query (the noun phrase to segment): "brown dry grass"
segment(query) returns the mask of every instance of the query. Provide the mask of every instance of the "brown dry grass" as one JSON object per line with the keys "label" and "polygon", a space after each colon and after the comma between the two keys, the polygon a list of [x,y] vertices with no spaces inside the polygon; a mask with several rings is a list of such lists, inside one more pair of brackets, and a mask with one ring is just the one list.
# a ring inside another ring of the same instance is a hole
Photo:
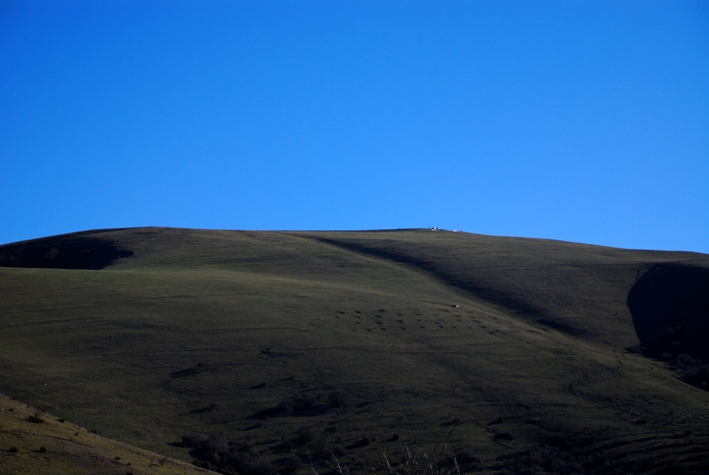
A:
{"label": "brown dry grass", "polygon": [[0,473],[7,474],[47,475],[88,474],[124,475],[131,473],[138,475],[169,475],[206,473],[206,471],[189,464],[102,437],[67,421],[60,422],[58,418],[0,394]]}

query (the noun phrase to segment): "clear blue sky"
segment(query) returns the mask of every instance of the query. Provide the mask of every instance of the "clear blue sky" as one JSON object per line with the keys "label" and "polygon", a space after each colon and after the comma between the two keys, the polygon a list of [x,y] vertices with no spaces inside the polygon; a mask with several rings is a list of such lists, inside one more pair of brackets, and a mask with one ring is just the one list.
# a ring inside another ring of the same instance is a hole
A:
{"label": "clear blue sky", "polygon": [[367,229],[436,226],[484,234],[538,237],[631,248],[674,249],[709,252],[709,2],[672,0],[462,1],[333,0],[307,1],[0,0],[0,243],[88,229],[148,225],[224,229],[299,230]]}

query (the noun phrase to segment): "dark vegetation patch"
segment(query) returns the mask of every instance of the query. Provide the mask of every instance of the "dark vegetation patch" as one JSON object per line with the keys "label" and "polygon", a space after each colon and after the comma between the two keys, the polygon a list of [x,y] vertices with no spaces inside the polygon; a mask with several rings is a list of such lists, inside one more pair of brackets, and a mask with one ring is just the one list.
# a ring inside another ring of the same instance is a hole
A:
{"label": "dark vegetation patch", "polygon": [[709,326],[709,269],[676,264],[662,264],[654,266],[639,279],[628,294],[627,305],[631,312],[636,332],[641,343],[640,351],[646,356],[666,361],[676,370],[684,381],[705,390],[709,390]]}
{"label": "dark vegetation patch", "polygon": [[546,446],[537,446],[515,456],[506,458],[499,473],[503,475],[580,475],[584,474],[613,475],[641,474],[654,475],[701,475],[709,473],[709,464],[700,458],[687,457],[683,460],[675,460],[680,457],[662,457],[646,455],[641,452],[636,453],[634,457],[622,456],[618,459],[601,451],[590,453],[568,451],[558,447]]}
{"label": "dark vegetation patch", "polygon": [[672,358],[670,361],[671,366],[678,371],[681,377],[685,382],[704,390],[709,391],[709,364],[703,363],[702,360],[696,360],[689,355],[685,354],[681,354]]}
{"label": "dark vegetation patch", "polygon": [[104,268],[117,259],[129,257],[133,255],[132,251],[121,249],[113,242],[107,239],[77,235],[68,235],[9,244],[0,246],[0,267],[41,268],[72,269],[89,269],[96,270]]}
{"label": "dark vegetation patch", "polygon": [[231,474],[238,473],[242,475],[275,475],[277,471],[271,462],[261,457],[251,441],[247,440],[238,443],[229,440],[222,435],[216,434],[205,437],[195,434],[189,434],[182,437],[182,444],[190,449],[190,454],[197,459],[195,465],[225,474]]}
{"label": "dark vegetation patch", "polygon": [[648,475],[696,475],[709,473],[709,460],[706,448],[691,448],[687,445],[689,433],[675,434],[674,438],[662,440],[651,436],[638,439],[633,437],[627,438],[615,436],[610,433],[600,430],[566,437],[550,437],[545,443],[500,458],[499,473],[506,475],[574,475],[578,474],[609,475],[643,474]]}
{"label": "dark vegetation patch", "polygon": [[345,451],[340,445],[329,445],[326,434],[311,427],[303,427],[295,433],[295,437],[289,442],[284,441],[277,446],[271,448],[270,453],[282,455],[274,460],[269,460],[265,455],[258,452],[257,445],[252,439],[248,438],[240,442],[234,442],[219,434],[213,434],[207,437],[196,434],[190,434],[183,436],[179,446],[191,448],[189,453],[195,458],[195,465],[226,474],[238,473],[244,475],[268,475],[293,473],[303,467],[305,463],[319,465],[333,456],[345,456]]}
{"label": "dark vegetation patch", "polygon": [[[383,454],[379,461],[366,462],[347,451],[369,447],[375,443],[375,438],[365,437],[358,438],[346,448],[341,445],[339,436],[336,442],[330,443],[327,436],[334,431],[321,431],[306,425],[291,435],[290,442],[286,443],[284,431],[284,442],[276,448],[272,447],[269,452],[278,455],[272,461],[266,452],[261,453],[255,448],[259,445],[250,438],[240,442],[234,442],[219,434],[205,436],[190,434],[183,436],[179,446],[189,448],[195,465],[226,474],[260,475],[289,474],[308,466],[314,474],[348,475],[369,472],[397,475],[458,475],[482,470],[484,466],[483,460],[467,445],[450,451],[448,444],[438,444],[429,452],[403,444],[400,450]],[[398,435],[388,441],[399,440]]]}
{"label": "dark vegetation patch", "polygon": [[30,422],[38,424],[46,422],[41,418],[39,414],[34,414],[36,415],[32,415],[28,416],[26,420]]}

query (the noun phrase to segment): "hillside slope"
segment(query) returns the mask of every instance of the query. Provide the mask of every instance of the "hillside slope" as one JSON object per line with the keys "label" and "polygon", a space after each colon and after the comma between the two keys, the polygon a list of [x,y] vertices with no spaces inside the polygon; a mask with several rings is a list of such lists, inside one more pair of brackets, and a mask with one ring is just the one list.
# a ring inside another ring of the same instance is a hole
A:
{"label": "hillside slope", "polygon": [[64,420],[30,407],[6,396],[0,394],[0,474],[47,475],[89,475],[93,474],[112,475],[175,475],[206,474],[208,471],[189,464],[111,440]]}
{"label": "hillside slope", "polygon": [[[141,228],[88,232],[0,246],[0,289],[0,390],[122,442],[189,460],[181,439],[185,434],[220,432],[233,441],[249,437],[263,458],[287,471],[295,457],[334,449],[353,470],[381,461],[381,453],[402,451],[402,441],[426,447],[446,439],[451,448],[465,447],[483,460],[485,471],[513,469],[541,445],[553,445],[553,457],[598,473],[652,473],[670,465],[689,473],[709,462],[709,394],[682,381],[667,363],[643,356],[637,348],[662,340],[668,327],[675,333],[669,340],[697,358],[707,337],[704,277],[709,269],[709,256],[690,253],[634,251],[551,241],[416,230],[369,232],[245,232]],[[668,266],[697,288],[688,293],[670,289],[652,276]],[[654,298],[670,309],[692,307],[693,311],[665,316],[647,312]]]}

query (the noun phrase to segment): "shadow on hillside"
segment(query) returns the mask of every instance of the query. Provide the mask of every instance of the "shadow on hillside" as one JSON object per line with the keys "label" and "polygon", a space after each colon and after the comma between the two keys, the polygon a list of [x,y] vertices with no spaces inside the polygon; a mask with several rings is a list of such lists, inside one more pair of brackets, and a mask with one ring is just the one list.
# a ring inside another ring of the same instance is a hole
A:
{"label": "shadow on hillside", "polygon": [[[521,451],[506,454],[498,459],[502,466],[501,474],[608,474],[612,473],[666,475],[705,475],[709,467],[706,448],[700,448],[689,456],[678,456],[678,450],[667,450],[664,445],[646,445],[648,440],[640,438],[632,442],[615,437],[605,429],[591,431],[587,429],[582,432],[563,437],[551,436],[541,445],[527,447]],[[629,444],[643,444],[643,449],[628,450]]]}
{"label": "shadow on hillside", "polygon": [[566,331],[572,328],[563,324],[549,323],[553,321],[542,308],[533,303],[518,297],[509,292],[480,284],[465,274],[461,275],[437,261],[419,257],[410,254],[405,251],[380,247],[369,247],[362,244],[321,237],[313,237],[314,240],[339,247],[357,253],[413,267],[439,280],[448,285],[464,291],[482,299],[517,313],[544,320],[538,323],[552,327],[560,331]]}
{"label": "shadow on hillside", "polygon": [[635,328],[645,356],[667,361],[684,381],[701,389],[709,391],[709,347],[706,343],[709,338],[709,269],[675,264],[663,264],[655,266],[644,274],[635,284],[628,295],[627,304],[631,312]]}
{"label": "shadow on hillside", "polygon": [[627,304],[632,316],[636,332],[647,356],[659,357],[663,354],[688,354],[709,363],[709,290],[709,269],[678,264],[661,264],[653,267],[638,280],[628,294]]}
{"label": "shadow on hillside", "polygon": [[11,244],[0,246],[0,267],[43,268],[68,269],[88,269],[95,270],[102,269],[118,259],[132,256],[134,252],[120,249],[111,241],[95,237],[77,236],[63,236],[55,238],[50,238]]}

